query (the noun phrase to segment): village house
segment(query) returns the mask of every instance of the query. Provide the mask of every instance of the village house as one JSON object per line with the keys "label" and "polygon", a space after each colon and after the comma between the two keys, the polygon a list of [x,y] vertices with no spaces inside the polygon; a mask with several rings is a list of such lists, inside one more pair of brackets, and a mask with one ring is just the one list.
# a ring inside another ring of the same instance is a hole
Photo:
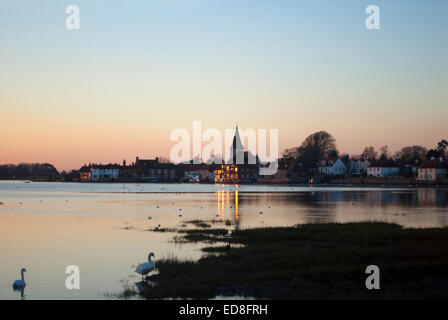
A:
{"label": "village house", "polygon": [[319,174],[334,175],[343,175],[347,171],[347,167],[344,163],[340,158],[336,159],[331,159],[323,160],[317,164]]}
{"label": "village house", "polygon": [[91,180],[91,170],[90,166],[84,165],[85,166],[81,167],[79,171],[80,175],[80,181],[83,182],[90,182]]}
{"label": "village house", "polygon": [[214,169],[214,181],[217,183],[248,183],[257,181],[259,176],[259,169],[257,165],[251,164],[223,164]]}
{"label": "village house", "polygon": [[155,159],[140,159],[136,157],[135,165],[136,177],[137,181],[148,182],[170,182],[178,180],[177,169],[175,165],[171,163],[160,162],[160,160],[157,156]]}
{"label": "village house", "polygon": [[289,181],[289,172],[288,163],[285,159],[280,159],[278,163],[278,168],[276,173],[272,175],[259,175],[257,182],[264,183],[288,183]]}
{"label": "village house", "polygon": [[353,159],[351,159],[348,164],[348,171],[350,175],[363,175],[367,174],[367,169],[370,164],[371,163],[367,160],[357,159],[359,160]]}
{"label": "village house", "polygon": [[447,174],[447,166],[445,162],[444,162],[442,157],[438,160],[434,159],[425,161],[418,169],[418,174],[417,179],[423,181],[435,181],[439,179],[443,179],[446,178]]}
{"label": "village house", "polygon": [[234,184],[238,182],[238,167],[234,165],[226,165],[222,164],[214,170],[214,179],[215,183],[232,183]]}
{"label": "village house", "polygon": [[[238,127],[236,127],[235,133],[231,147],[232,158],[228,160],[226,164],[217,165],[213,171],[214,179],[215,183],[237,183],[254,182],[258,180],[259,172],[259,166],[260,162],[258,156],[254,156],[250,151],[245,151],[238,131]],[[242,158],[242,163],[238,163],[237,159]]]}
{"label": "village house", "polygon": [[389,161],[382,161],[371,163],[367,168],[367,176],[382,177],[390,177],[399,176],[400,174],[400,168],[398,164],[391,160],[387,160]]}
{"label": "village house", "polygon": [[91,181],[95,182],[98,181],[115,181],[119,179],[119,170],[120,166],[116,164],[109,164],[107,165],[92,165],[91,168]]}
{"label": "village house", "polygon": [[126,165],[126,161],[124,160],[123,159],[123,164],[119,169],[119,177],[120,181],[136,181],[136,175],[135,164],[133,163],[130,165]]}
{"label": "village house", "polygon": [[211,167],[206,164],[191,164],[193,165],[188,165],[184,172],[184,180],[188,181],[189,182],[200,182],[209,181],[210,175],[210,168]]}

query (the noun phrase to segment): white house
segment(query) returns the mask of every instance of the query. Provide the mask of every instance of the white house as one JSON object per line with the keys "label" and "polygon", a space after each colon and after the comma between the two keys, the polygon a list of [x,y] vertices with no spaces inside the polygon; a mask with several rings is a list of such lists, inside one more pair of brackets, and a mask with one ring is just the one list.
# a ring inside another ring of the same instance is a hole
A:
{"label": "white house", "polygon": [[400,174],[400,169],[397,164],[396,164],[392,161],[386,161],[388,162],[370,164],[367,168],[367,175],[369,176],[382,177],[386,177],[399,176]]}
{"label": "white house", "polygon": [[210,175],[209,169],[207,165],[201,164],[199,165],[192,165],[187,169],[185,170],[184,175],[184,179],[190,182],[196,182],[205,181],[209,180],[209,181],[213,181],[214,180],[210,180]]}
{"label": "white house", "polygon": [[418,169],[418,174],[417,178],[418,180],[427,181],[434,181],[438,179],[445,178],[447,174],[447,171],[446,166],[442,159],[441,160],[443,161],[437,160],[429,160],[423,163]]}
{"label": "white house", "polygon": [[91,166],[91,181],[113,180],[117,180],[119,177],[119,166],[117,165],[110,164],[108,165],[95,165]]}
{"label": "white house", "polygon": [[340,158],[335,161],[331,160],[327,160],[321,161],[318,168],[318,172],[321,174],[334,175],[342,175],[347,171],[347,167]]}
{"label": "white house", "polygon": [[362,175],[367,173],[367,169],[370,164],[371,163],[367,160],[350,160],[348,167],[349,173],[352,175]]}
{"label": "white house", "polygon": [[189,181],[190,182],[200,182],[201,178],[200,179],[200,174],[199,170],[187,170],[184,172],[184,176],[185,180]]}

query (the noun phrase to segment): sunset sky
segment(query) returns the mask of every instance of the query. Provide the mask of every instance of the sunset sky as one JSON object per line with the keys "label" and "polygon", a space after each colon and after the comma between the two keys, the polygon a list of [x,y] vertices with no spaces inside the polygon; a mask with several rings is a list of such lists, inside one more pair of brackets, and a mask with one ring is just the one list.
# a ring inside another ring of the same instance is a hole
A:
{"label": "sunset sky", "polygon": [[[173,142],[169,141],[170,132],[178,127],[192,131],[192,120],[201,120],[204,128],[224,129],[233,127],[279,129],[279,150],[298,145],[312,132],[324,129],[335,136],[339,151],[359,155],[366,145],[388,145],[392,151],[415,144],[431,147],[448,136],[448,1],[433,0],[429,1],[279,0],[135,0],[128,1],[92,0],[55,1],[51,0],[0,0],[0,163],[51,162],[59,170],[77,168],[88,162],[106,163],[168,155]],[[365,28],[365,7],[374,3],[381,9],[381,30],[370,31]],[[80,30],[70,31],[65,28],[65,7],[71,3],[80,7]]]}

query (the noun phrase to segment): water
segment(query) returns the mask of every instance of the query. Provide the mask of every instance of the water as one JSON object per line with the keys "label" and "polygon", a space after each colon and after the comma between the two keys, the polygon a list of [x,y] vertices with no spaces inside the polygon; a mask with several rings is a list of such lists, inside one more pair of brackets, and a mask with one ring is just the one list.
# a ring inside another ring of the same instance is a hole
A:
{"label": "water", "polygon": [[[268,226],[287,226],[306,223],[365,221],[381,221],[398,223],[406,227],[448,227],[448,189],[414,188],[379,188],[307,187],[246,185],[236,186],[187,184],[93,184],[0,182],[0,243],[0,299],[21,299],[20,292],[13,291],[11,286],[13,281],[20,278],[20,268],[26,267],[25,279],[27,284],[24,294],[26,299],[104,299],[109,294],[119,293],[123,287],[122,281],[137,282],[140,278],[133,272],[136,264],[145,261],[149,252],[153,251],[158,259],[173,255],[183,258],[198,259],[201,255],[201,244],[176,244],[171,241],[175,233],[148,232],[157,224],[169,228],[179,228],[184,221],[196,219],[215,220],[230,220],[235,224],[230,228],[246,228]],[[67,290],[65,286],[65,268],[69,265],[78,265],[81,271],[81,290]]]}

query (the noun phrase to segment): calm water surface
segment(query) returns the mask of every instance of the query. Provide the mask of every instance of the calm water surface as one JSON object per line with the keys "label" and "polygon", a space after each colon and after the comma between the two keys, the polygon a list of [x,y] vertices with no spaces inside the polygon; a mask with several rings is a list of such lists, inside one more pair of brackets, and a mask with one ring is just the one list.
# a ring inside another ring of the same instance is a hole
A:
{"label": "calm water surface", "polygon": [[[448,227],[448,190],[423,188],[372,188],[269,186],[251,185],[233,186],[190,184],[93,184],[0,182],[0,237],[0,299],[21,299],[20,293],[12,290],[12,282],[20,277],[20,267],[26,267],[25,279],[27,284],[24,294],[26,299],[106,299],[105,294],[119,293],[123,287],[121,281],[134,282],[140,280],[134,273],[135,265],[145,261],[149,252],[153,251],[158,259],[173,255],[178,257],[196,259],[201,256],[201,244],[176,244],[171,241],[175,234],[147,231],[159,224],[166,228],[180,227],[184,221],[194,219],[217,220],[233,220],[235,229],[268,226],[287,226],[306,223],[365,221],[381,221],[398,223],[406,227]],[[65,267],[73,264],[79,266],[81,271],[81,290],[67,290],[65,286]]]}

